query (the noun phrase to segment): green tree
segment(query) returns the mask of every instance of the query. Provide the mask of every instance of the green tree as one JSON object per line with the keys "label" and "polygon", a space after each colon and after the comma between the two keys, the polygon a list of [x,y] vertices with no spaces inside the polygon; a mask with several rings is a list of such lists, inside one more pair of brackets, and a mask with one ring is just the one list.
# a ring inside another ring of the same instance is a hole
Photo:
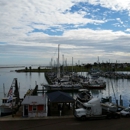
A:
{"label": "green tree", "polygon": [[29,69],[31,70],[32,69],[30,65]]}
{"label": "green tree", "polygon": [[38,68],[38,71],[40,71],[40,65]]}

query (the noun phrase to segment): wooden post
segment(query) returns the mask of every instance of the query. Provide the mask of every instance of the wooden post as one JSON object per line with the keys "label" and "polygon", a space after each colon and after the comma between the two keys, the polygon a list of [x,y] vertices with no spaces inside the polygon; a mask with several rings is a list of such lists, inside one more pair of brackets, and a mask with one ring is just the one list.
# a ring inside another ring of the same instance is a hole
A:
{"label": "wooden post", "polygon": [[123,106],[123,100],[121,98],[121,94],[120,96],[120,105]]}
{"label": "wooden post", "polygon": [[110,96],[109,98],[109,102],[112,102],[112,97]]}
{"label": "wooden post", "polygon": [[118,100],[116,100],[117,108],[118,106]]}

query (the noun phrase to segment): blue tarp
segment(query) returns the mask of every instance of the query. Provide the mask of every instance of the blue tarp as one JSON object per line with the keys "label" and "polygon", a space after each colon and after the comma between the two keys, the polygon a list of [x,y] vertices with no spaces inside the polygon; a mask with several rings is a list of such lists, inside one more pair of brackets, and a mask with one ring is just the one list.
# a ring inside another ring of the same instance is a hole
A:
{"label": "blue tarp", "polygon": [[76,101],[67,93],[59,91],[54,91],[56,92],[52,92],[47,94],[50,101],[51,102],[63,103],[65,103],[63,102],[68,103]]}

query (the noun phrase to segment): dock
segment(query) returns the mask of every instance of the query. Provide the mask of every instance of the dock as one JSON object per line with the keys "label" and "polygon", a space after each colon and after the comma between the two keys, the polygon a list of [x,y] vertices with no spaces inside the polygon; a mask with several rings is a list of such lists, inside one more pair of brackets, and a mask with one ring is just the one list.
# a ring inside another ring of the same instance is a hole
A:
{"label": "dock", "polygon": [[40,90],[37,91],[48,91],[46,92],[55,91],[77,91],[83,87],[80,85],[44,85],[42,86],[46,89]]}

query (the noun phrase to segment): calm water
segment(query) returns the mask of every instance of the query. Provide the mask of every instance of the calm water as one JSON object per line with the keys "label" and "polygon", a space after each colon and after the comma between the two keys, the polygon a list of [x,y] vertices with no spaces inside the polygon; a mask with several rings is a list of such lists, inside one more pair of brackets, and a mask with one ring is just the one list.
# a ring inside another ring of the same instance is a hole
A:
{"label": "calm water", "polygon": [[[120,99],[120,94],[121,96],[122,101],[123,99],[123,104],[126,108],[127,107],[130,105],[130,79],[114,79],[104,78],[100,78],[103,79],[106,83],[106,89],[104,90],[93,90],[92,92],[95,98],[96,97],[105,97],[103,98],[110,96],[112,97],[112,101],[115,102],[116,102],[117,99],[119,104]],[[83,73],[79,73],[85,76],[87,76],[87,73],[85,72]],[[126,73],[130,74],[130,72],[124,72],[122,73]]]}
{"label": "calm water", "polygon": [[[22,68],[0,68],[0,99],[1,99],[4,95],[3,90],[3,83],[5,87],[5,88],[6,95],[11,85],[14,78],[17,78],[19,86],[20,86],[20,96],[22,99],[24,95],[28,89],[34,89],[36,82],[39,87],[40,88],[41,88],[41,84],[47,84],[47,82],[45,78],[44,73],[17,73],[14,71],[12,70],[20,69]],[[130,102],[130,79],[119,79],[117,80],[113,79],[109,80],[111,79],[102,78],[106,81],[107,85],[105,90],[93,90],[92,92],[95,98],[96,97],[101,97],[112,96],[112,99],[114,103],[115,101],[114,92],[117,100],[121,99],[120,98],[120,94],[123,100],[123,104],[125,107],[129,106]],[[75,98],[76,96],[76,94],[74,93],[69,94]],[[87,73],[85,72],[83,73],[79,73],[85,76],[87,76]],[[1,100],[0,100],[0,104],[1,104]],[[112,88],[113,85],[113,90]]]}
{"label": "calm water", "polygon": [[[7,95],[9,88],[10,88],[14,78],[17,78],[18,82],[18,84],[20,87],[20,98],[23,98],[24,95],[28,89],[34,89],[35,85],[36,87],[36,81],[37,83],[37,84],[40,88],[42,83],[46,84],[48,82],[45,80],[44,73],[17,73],[12,70],[21,69],[23,68],[0,68],[0,99],[1,99],[4,95],[3,87],[3,83],[5,87],[5,92]],[[0,100],[0,104],[1,104],[1,100]]]}

